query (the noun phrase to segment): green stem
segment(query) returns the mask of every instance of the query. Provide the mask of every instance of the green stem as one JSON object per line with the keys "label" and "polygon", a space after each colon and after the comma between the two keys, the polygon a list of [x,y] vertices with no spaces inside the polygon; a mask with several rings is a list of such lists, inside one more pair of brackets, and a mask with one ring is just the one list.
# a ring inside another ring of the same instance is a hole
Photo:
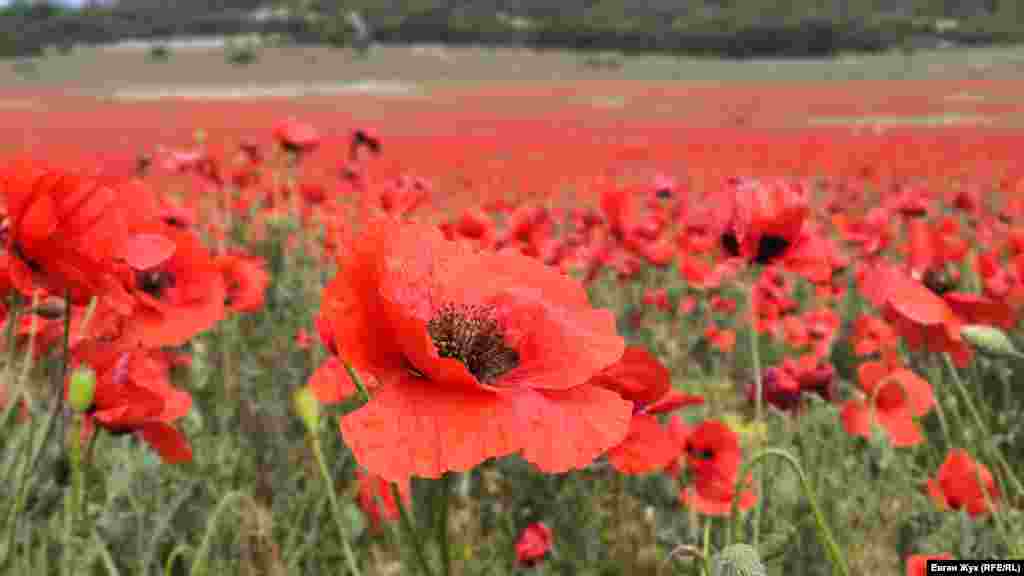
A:
{"label": "green stem", "polygon": [[354,576],[361,576],[349,539],[337,498],[334,482],[327,467],[320,443],[319,438],[311,433],[312,446],[316,460],[327,491],[332,513],[342,544],[342,548],[349,571]]}
{"label": "green stem", "polygon": [[[748,309],[750,316],[750,324],[749,328],[751,352],[751,362],[754,373],[755,395],[755,426],[760,427],[763,422],[763,382],[759,349],[759,338],[757,330],[757,310],[755,298],[756,283],[752,283],[747,293],[748,301]],[[753,534],[752,541],[755,548],[759,546],[761,518],[763,507],[763,498],[759,498],[755,506],[753,522]],[[764,495],[764,474],[758,469],[756,476],[758,495]]]}
{"label": "green stem", "polygon": [[[206,563],[220,517],[225,513],[229,506],[234,503],[243,501],[246,497],[245,493],[238,491],[232,491],[222,498],[213,512],[207,522],[207,528],[189,572],[190,576],[198,576],[201,574],[206,574]],[[173,557],[168,562],[167,566],[171,568]]]}
{"label": "green stem", "polygon": [[[943,360],[947,369],[952,376],[955,385],[970,413],[975,424],[982,433],[983,438],[987,439],[992,437],[990,429],[974,403],[949,355],[944,352]],[[1015,488],[1019,494],[1024,494],[1024,487],[999,449],[984,440],[981,444],[988,450],[1003,469],[1007,479],[1012,480]]]}
{"label": "green stem", "polygon": [[[57,416],[61,413],[64,402],[64,385],[70,363],[71,317],[72,313],[70,291],[65,293],[65,302],[67,307],[64,314],[64,328],[60,375],[58,381],[54,383],[53,393],[55,396],[44,436],[43,445],[48,442],[55,429],[55,425],[58,420]],[[40,447],[33,459],[30,473],[34,473],[42,452]],[[95,303],[95,296],[90,303],[90,312]],[[59,418],[61,425],[63,431],[63,418]]]}
{"label": "green stem", "polygon": [[84,508],[84,481],[83,458],[81,435],[83,423],[81,414],[75,414],[71,433],[68,437],[71,472],[71,499],[73,520],[77,521]]}
{"label": "green stem", "polygon": [[435,516],[439,519],[437,531],[438,544],[440,548],[443,576],[450,576],[451,572],[451,560],[448,527],[450,494],[452,490],[452,480],[454,473],[449,473],[444,475],[439,484],[442,492],[439,496]]}
{"label": "green stem", "polygon": [[427,559],[422,540],[419,536],[410,518],[399,491],[397,484],[392,483],[391,488],[393,497],[398,506],[401,526],[406,535],[412,542],[413,547],[422,572],[426,576],[432,576],[433,572]]}
{"label": "green stem", "polygon": [[702,544],[702,556],[705,573],[706,576],[710,576],[713,574],[711,565],[710,540],[712,521],[712,517],[709,516],[704,518],[704,526]]}
{"label": "green stem", "polygon": [[835,571],[844,576],[850,576],[849,569],[832,533],[827,524],[814,491],[802,467],[795,457],[787,451],[775,448],[766,448],[754,456],[742,469],[732,503],[732,524],[735,525],[738,521],[738,503],[742,488],[743,479],[747,477],[751,469],[769,456],[774,456],[785,460],[798,476],[804,493],[808,500],[815,518],[819,539],[824,546]]}

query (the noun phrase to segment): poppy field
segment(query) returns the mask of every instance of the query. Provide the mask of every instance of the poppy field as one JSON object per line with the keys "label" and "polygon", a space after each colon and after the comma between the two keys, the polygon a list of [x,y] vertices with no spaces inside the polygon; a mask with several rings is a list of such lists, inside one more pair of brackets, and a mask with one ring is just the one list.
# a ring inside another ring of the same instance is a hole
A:
{"label": "poppy field", "polygon": [[349,94],[285,99],[128,101],[18,89],[0,95],[0,284],[4,332],[0,386],[0,567],[5,574],[669,575],[924,575],[926,558],[1024,558],[1024,382],[1018,314],[1024,305],[1024,83],[1007,80],[727,84],[588,80],[561,85],[438,86],[402,97]]}

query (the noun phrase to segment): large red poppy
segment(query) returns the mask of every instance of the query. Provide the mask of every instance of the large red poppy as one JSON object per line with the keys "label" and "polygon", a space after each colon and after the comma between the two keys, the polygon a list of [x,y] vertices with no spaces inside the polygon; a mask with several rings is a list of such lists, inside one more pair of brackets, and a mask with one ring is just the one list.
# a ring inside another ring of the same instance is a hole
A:
{"label": "large red poppy", "polygon": [[592,309],[580,284],[541,263],[517,254],[478,253],[464,244],[445,240],[437,227],[381,220],[372,222],[339,261],[339,274],[325,291],[321,313],[338,354],[357,369],[373,374],[379,383],[368,404],[341,419],[341,433],[360,463],[372,473],[396,482],[413,475],[435,478],[450,470],[467,471],[486,459],[519,453],[546,473],[584,467],[627,435],[633,404],[611,391],[589,383],[590,378],[622,357],[624,346],[611,312]]}
{"label": "large red poppy", "polygon": [[69,294],[74,303],[85,304],[94,296],[105,297],[112,305],[127,306],[128,298],[113,276],[112,253],[122,242],[126,228],[153,209],[152,199],[145,194],[121,194],[117,187],[104,181],[53,167],[31,160],[20,160],[0,170],[0,191],[6,204],[7,221],[3,231],[5,247],[12,256],[10,270],[12,281],[21,292],[30,293],[37,285],[60,295]]}
{"label": "large red poppy", "polygon": [[187,440],[171,423],[187,415],[191,408],[192,398],[188,393],[174,388],[168,380],[168,367],[165,359],[140,349],[126,351],[114,342],[90,341],[76,347],[72,354],[74,364],[88,365],[96,373],[96,384],[93,404],[86,413],[87,434],[94,424],[115,434],[135,433],[148,444],[169,464],[191,461],[192,452]]}

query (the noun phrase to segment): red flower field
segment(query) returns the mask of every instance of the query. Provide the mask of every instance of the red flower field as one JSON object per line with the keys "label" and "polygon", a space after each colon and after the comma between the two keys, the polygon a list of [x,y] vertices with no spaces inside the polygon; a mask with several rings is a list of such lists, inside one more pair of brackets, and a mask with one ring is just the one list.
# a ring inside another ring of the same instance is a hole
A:
{"label": "red flower field", "polygon": [[[47,498],[67,497],[59,537],[67,558],[109,538],[111,562],[192,566],[192,573],[235,571],[233,545],[246,566],[277,567],[264,573],[387,573],[387,565],[411,573],[708,573],[740,544],[750,544],[775,574],[920,573],[927,554],[947,550],[982,558],[1024,554],[1019,325],[1024,298],[1024,82],[946,81],[725,84],[589,81],[572,84],[437,88],[418,98],[308,97],[287,100],[122,102],[60,93],[4,94],[36,103],[27,109],[0,108],[0,282],[5,330],[0,437],[53,442],[53,449],[19,449],[6,455],[13,498],[1,499],[12,533],[44,517]],[[133,506],[164,518],[146,554],[130,551],[119,498],[130,492]],[[243,534],[235,541],[213,536],[229,502],[238,505]],[[29,537],[2,551],[0,568],[20,561]],[[47,460],[55,471],[52,490],[33,480]],[[196,501],[171,497],[188,480]],[[188,554],[163,549],[173,536]]]}

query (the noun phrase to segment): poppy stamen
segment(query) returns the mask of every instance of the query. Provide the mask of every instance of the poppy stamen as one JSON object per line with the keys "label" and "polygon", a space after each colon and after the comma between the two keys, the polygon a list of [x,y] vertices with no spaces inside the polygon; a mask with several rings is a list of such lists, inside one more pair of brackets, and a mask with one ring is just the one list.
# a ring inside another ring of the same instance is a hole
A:
{"label": "poppy stamen", "polygon": [[136,271],[136,284],[140,290],[156,298],[160,298],[166,289],[175,285],[175,278],[173,274],[169,272],[161,270]]}
{"label": "poppy stamen", "polygon": [[470,373],[483,383],[490,383],[519,365],[519,354],[507,346],[503,329],[493,317],[489,308],[481,306],[458,307],[451,305],[445,305],[439,310],[438,314],[427,323],[427,328],[439,356],[457,360],[464,364]]}

